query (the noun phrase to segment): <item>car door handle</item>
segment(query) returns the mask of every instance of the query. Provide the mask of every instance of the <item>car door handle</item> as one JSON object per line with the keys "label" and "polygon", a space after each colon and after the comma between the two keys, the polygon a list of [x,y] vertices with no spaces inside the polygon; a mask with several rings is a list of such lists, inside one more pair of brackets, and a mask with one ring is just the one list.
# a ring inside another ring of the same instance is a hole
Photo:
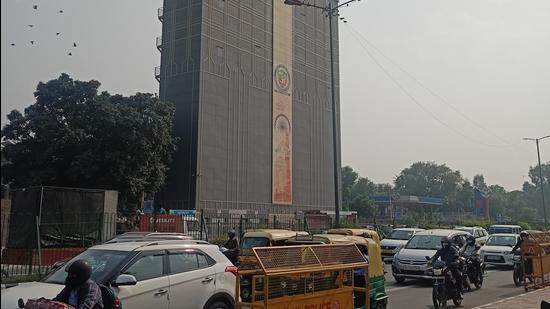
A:
{"label": "car door handle", "polygon": [[214,279],[211,277],[207,277],[205,278],[201,281],[204,285],[205,284],[210,282]]}
{"label": "car door handle", "polygon": [[168,294],[168,290],[164,289],[162,289],[158,290],[155,294],[154,292],[154,296],[161,296],[166,294],[167,292]]}

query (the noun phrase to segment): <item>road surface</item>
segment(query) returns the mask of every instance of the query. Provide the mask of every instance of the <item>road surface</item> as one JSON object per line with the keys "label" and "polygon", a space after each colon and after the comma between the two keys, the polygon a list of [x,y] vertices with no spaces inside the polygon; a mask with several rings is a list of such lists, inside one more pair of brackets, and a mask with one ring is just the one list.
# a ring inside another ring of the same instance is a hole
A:
{"label": "road surface", "polygon": [[[489,303],[524,293],[523,287],[516,287],[513,282],[512,277],[512,272],[510,269],[488,268],[487,273],[482,288],[471,292],[465,293],[461,309],[462,308],[466,309]],[[393,309],[405,308],[408,309],[424,309],[433,308],[432,299],[432,283],[415,280],[407,280],[402,284],[397,284],[390,272],[386,276],[386,290],[389,296],[388,308]],[[453,308],[452,301],[448,301],[448,307]],[[386,265],[388,271],[390,265]]]}

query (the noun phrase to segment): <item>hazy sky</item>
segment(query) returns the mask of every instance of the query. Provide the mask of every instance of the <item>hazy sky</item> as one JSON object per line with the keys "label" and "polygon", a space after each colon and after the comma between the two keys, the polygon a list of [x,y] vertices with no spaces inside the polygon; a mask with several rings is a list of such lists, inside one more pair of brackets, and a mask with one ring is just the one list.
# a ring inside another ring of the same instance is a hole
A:
{"label": "hazy sky", "polygon": [[[550,0],[363,0],[341,11],[349,23],[340,23],[341,77],[343,164],[350,165],[360,173],[376,182],[391,182],[401,170],[416,161],[435,161],[459,170],[470,179],[477,173],[484,174],[489,184],[499,183],[508,189],[519,189],[527,177],[528,166],[536,164],[536,145],[520,140],[526,136],[541,136],[550,134]],[[152,69],[160,63],[160,55],[155,46],[155,37],[161,34],[161,25],[156,16],[162,0],[1,0],[1,91],[2,125],[6,123],[5,114],[14,108],[21,109],[33,102],[33,92],[38,82],[50,80],[65,72],[78,79],[98,79],[103,89],[114,93],[159,92]],[[542,161],[550,161],[550,139],[541,143]]]}

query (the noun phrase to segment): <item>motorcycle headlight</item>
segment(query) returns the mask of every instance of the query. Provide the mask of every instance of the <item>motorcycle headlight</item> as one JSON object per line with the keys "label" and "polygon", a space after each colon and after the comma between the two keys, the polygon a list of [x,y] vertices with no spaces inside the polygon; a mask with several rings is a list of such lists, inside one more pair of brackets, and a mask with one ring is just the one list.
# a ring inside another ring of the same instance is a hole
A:
{"label": "motorcycle headlight", "polygon": [[436,276],[441,276],[442,274],[442,269],[433,269],[433,274]]}
{"label": "motorcycle headlight", "polygon": [[248,300],[251,294],[250,293],[250,289],[246,288],[242,289],[241,290],[241,298],[244,300]]}

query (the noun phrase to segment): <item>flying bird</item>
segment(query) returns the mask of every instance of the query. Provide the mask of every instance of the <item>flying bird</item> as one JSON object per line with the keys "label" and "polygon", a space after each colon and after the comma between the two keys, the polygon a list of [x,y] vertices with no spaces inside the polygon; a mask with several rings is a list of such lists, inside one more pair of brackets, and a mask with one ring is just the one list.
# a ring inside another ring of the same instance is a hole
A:
{"label": "flying bird", "polygon": [[57,37],[59,34],[60,36],[60,32],[56,32]]}
{"label": "flying bird", "polygon": [[70,52],[69,51],[68,56],[72,56],[72,53]]}
{"label": "flying bird", "polygon": [[11,43],[11,46],[15,46],[15,43]]}
{"label": "flying bird", "polygon": [[33,5],[33,9],[37,10],[38,9],[38,5]]}
{"label": "flying bird", "polygon": [[31,45],[34,45],[34,41],[32,40],[30,41]]}
{"label": "flying bird", "polygon": [[59,10],[58,13],[63,13],[64,11],[63,10]]}
{"label": "flying bird", "polygon": [[73,43],[73,47],[77,47],[77,45],[74,41]]}
{"label": "flying bird", "polygon": [[35,26],[32,24],[27,25],[32,28],[33,27]]}

